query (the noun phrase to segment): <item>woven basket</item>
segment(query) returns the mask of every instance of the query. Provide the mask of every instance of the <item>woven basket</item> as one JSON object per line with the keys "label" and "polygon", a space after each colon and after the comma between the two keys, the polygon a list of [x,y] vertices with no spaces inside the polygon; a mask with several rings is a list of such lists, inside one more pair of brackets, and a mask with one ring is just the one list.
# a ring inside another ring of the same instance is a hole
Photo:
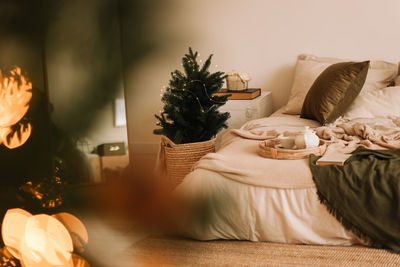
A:
{"label": "woven basket", "polygon": [[161,145],[164,152],[165,168],[166,166],[167,176],[172,185],[177,185],[182,182],[185,176],[191,171],[194,164],[202,157],[208,153],[215,152],[215,148],[216,138],[207,141],[181,144],[176,144],[167,137],[162,135],[161,140]]}

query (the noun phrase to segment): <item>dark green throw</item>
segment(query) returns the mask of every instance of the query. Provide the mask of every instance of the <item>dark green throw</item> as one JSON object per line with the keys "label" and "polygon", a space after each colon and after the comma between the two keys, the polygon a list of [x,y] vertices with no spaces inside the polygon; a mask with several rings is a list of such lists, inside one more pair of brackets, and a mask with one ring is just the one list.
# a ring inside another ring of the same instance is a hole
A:
{"label": "dark green throw", "polygon": [[393,252],[400,253],[400,150],[370,150],[363,147],[359,147],[353,152],[351,157],[346,162],[344,166],[334,165],[328,165],[322,166],[316,165],[316,161],[319,157],[311,155],[310,160],[310,166],[321,202],[327,206],[329,211],[342,223],[345,228],[351,231],[359,237],[370,244],[375,247],[387,249]]}

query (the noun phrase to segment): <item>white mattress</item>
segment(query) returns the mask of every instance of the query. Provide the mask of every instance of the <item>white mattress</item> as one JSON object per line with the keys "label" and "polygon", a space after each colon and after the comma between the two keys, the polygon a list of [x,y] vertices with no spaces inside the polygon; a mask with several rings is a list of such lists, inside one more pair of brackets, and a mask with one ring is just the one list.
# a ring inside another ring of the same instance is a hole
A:
{"label": "white mattress", "polygon": [[[201,168],[197,168],[187,176],[177,189],[177,192],[183,195],[190,210],[185,219],[182,226],[182,232],[189,237],[201,240],[224,239],[232,239],[289,243],[317,244],[330,245],[346,245],[361,244],[360,240],[351,233],[345,230],[343,226],[328,212],[326,207],[320,203],[314,187],[296,189],[263,187],[246,184],[225,177],[220,173]],[[282,115],[278,111],[272,115],[281,117],[290,116],[292,121],[294,116]],[[255,120],[247,125],[254,125],[261,120]],[[201,209],[197,209],[199,203],[203,204]]]}

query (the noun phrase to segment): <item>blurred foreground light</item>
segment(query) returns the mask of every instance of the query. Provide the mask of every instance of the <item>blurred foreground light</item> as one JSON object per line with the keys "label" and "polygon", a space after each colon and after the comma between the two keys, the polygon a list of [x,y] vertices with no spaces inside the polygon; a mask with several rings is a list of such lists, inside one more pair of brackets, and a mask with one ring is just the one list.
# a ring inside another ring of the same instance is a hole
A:
{"label": "blurred foreground light", "polygon": [[29,267],[44,267],[57,266],[76,267],[80,266],[85,267],[90,265],[80,256],[73,254],[73,250],[74,246],[82,252],[88,240],[87,230],[81,221],[73,215],[66,213],[61,213],[51,216],[43,214],[33,215],[26,211],[21,209],[9,209],[5,215],[2,226],[2,235],[4,243],[12,255],[16,258],[20,260],[22,266]]}
{"label": "blurred foreground light", "polygon": [[8,148],[13,149],[22,145],[27,141],[31,134],[31,127],[30,123],[21,123],[21,119],[25,116],[29,108],[29,103],[32,97],[32,85],[22,73],[20,68],[17,67],[7,73],[0,71],[0,144],[4,144]]}
{"label": "blurred foreground light", "polygon": [[87,261],[83,258],[80,256],[76,254],[73,254],[72,256],[73,262],[73,266],[76,267],[91,267]]}
{"label": "blurred foreground light", "polygon": [[15,130],[11,128],[4,128],[0,127],[0,142],[3,141],[4,145],[10,149],[13,149],[18,147],[24,144],[29,138],[31,134],[32,128],[30,123],[27,123],[27,125],[19,124],[17,129]]}
{"label": "blurred foreground light", "polygon": [[74,248],[76,251],[81,253],[84,251],[84,247],[88,242],[88,234],[86,228],[82,222],[76,217],[71,214],[64,212],[63,213],[59,213],[52,216],[61,222],[66,228],[69,232],[71,236],[73,242]]}
{"label": "blurred foreground light", "polygon": [[12,209],[8,210],[4,218],[2,225],[2,235],[4,243],[7,247],[8,250],[15,258],[20,259],[19,254],[21,240],[25,231],[25,227],[28,220],[32,215],[28,212],[22,209]]}
{"label": "blurred foreground light", "polygon": [[32,267],[37,266],[47,267],[48,266],[72,266],[71,254],[73,250],[73,245],[71,237],[68,231],[61,222],[50,216],[43,214],[37,215],[30,217],[26,224],[24,237],[21,244],[21,259],[24,265]]}

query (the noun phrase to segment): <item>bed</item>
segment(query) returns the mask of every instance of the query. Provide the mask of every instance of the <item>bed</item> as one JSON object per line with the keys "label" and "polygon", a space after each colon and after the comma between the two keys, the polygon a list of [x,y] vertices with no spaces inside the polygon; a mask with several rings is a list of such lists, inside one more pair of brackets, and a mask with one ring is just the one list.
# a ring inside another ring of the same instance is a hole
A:
{"label": "bed", "polygon": [[[324,131],[343,125],[363,125],[365,129],[382,130],[396,132],[390,139],[380,136],[381,143],[375,139],[369,140],[364,136],[351,140],[337,138],[328,147],[328,151],[334,149],[349,153],[361,144],[368,145],[373,149],[399,148],[400,133],[400,86],[396,86],[397,65],[385,62],[369,62],[365,80],[360,90],[346,106],[344,111],[333,121],[326,120],[329,115],[311,119],[304,115],[304,105],[313,106],[311,102],[307,103],[309,93],[327,68],[345,60],[329,58],[322,58],[309,55],[300,55],[297,61],[294,81],[288,103],[269,117],[250,121],[238,129],[230,130],[222,137],[220,149],[215,153],[210,153],[200,160],[175,191],[185,198],[189,212],[182,219],[181,231],[186,236],[200,240],[228,239],[290,243],[333,245],[368,245],[365,241],[346,229],[320,200],[310,167],[310,159],[288,160],[278,160],[261,157],[258,153],[259,143],[263,140],[276,137],[276,134],[296,133],[307,126],[315,130],[320,130],[320,138],[323,138]],[[324,108],[319,106],[317,112]]]}

